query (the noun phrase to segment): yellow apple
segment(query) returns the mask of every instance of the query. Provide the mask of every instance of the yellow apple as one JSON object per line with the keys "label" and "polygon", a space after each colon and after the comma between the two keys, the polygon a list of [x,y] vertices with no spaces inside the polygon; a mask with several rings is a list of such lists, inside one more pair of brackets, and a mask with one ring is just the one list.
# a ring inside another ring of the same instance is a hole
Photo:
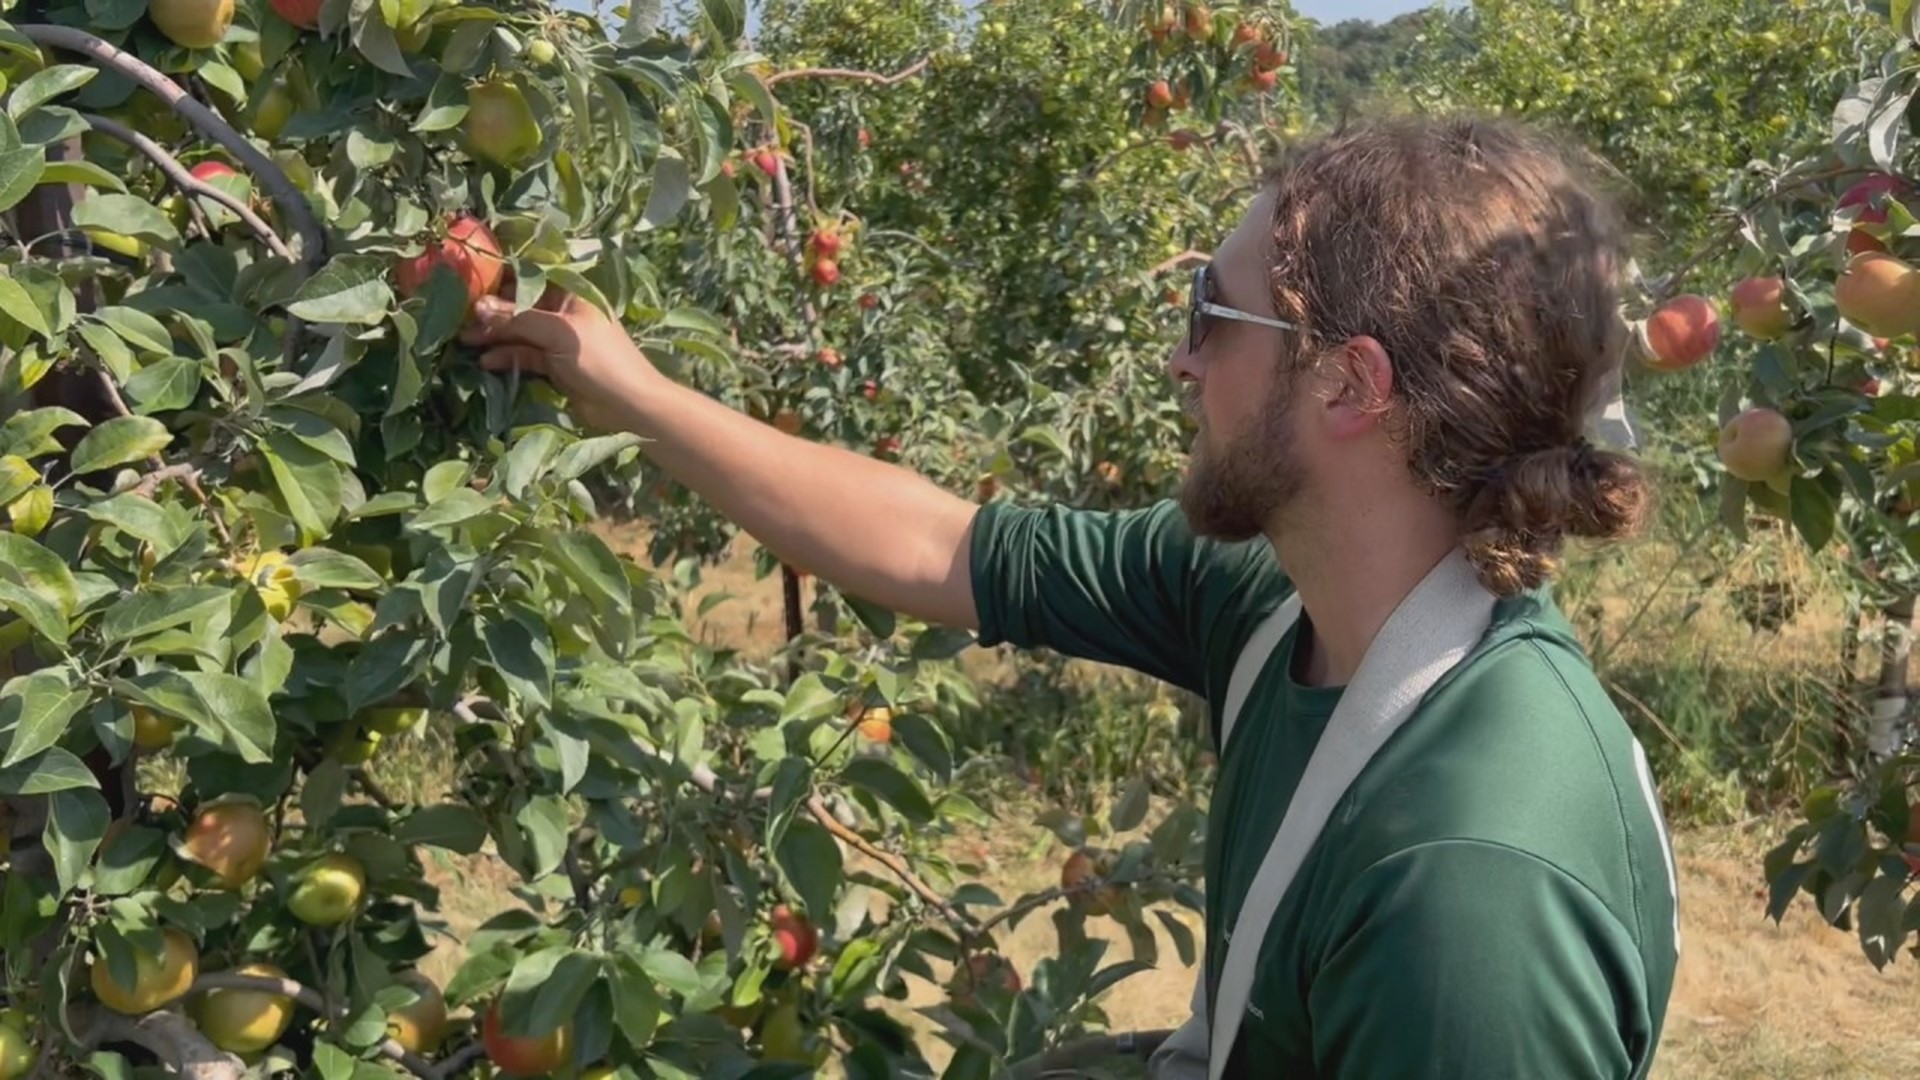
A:
{"label": "yellow apple", "polygon": [[347,920],[357,911],[366,891],[366,880],[364,866],[351,855],[334,851],[306,868],[288,900],[289,910],[303,922],[317,926],[336,925]]}

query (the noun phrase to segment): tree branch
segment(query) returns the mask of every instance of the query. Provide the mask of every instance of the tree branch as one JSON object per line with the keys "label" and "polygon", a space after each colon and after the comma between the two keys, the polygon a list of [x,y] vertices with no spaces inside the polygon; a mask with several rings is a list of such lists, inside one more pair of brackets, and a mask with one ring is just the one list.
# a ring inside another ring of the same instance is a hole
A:
{"label": "tree branch", "polygon": [[950,922],[968,936],[978,935],[979,929],[971,919],[953,908],[897,855],[879,848],[839,821],[819,794],[809,796],[807,807],[810,815],[833,835],[888,869],[924,901],[937,910]]}
{"label": "tree branch", "polygon": [[97,1007],[90,1018],[75,1028],[88,1032],[87,1042],[93,1046],[105,1041],[127,1042],[141,1046],[172,1067],[182,1080],[241,1080],[245,1072],[245,1065],[237,1058],[220,1050],[178,1012],[162,1009],[135,1018]]}
{"label": "tree branch", "polygon": [[882,86],[892,86],[915,76],[927,67],[932,59],[930,55],[892,75],[883,75],[876,72],[854,69],[824,68],[804,68],[774,73],[763,81],[770,87],[780,83],[804,78],[841,79],[864,82]]}
{"label": "tree branch", "polygon": [[[224,548],[231,549],[231,537],[223,521],[199,482],[197,470],[190,470],[184,474],[171,477],[179,479],[208,513],[209,518]],[[100,383],[109,401],[121,417],[133,416],[110,373],[103,369],[98,374]],[[170,468],[157,454],[150,457],[149,461],[154,467],[156,473],[167,472]]]}
{"label": "tree branch", "polygon": [[235,156],[261,182],[301,238],[301,260],[309,270],[317,270],[327,259],[325,234],[306,199],[283,170],[209,108],[192,98],[183,88],[146,62],[83,30],[65,26],[38,24],[17,24],[14,29],[36,43],[84,54],[100,65],[124,75],[166,102],[204,135]]}
{"label": "tree branch", "polygon": [[1149,272],[1152,275],[1157,275],[1182,266],[1198,262],[1210,262],[1212,256],[1208,253],[1193,249],[1188,249],[1173,256],[1152,267]]}
{"label": "tree branch", "polygon": [[[197,995],[216,989],[247,990],[278,994],[294,999],[304,1007],[325,1017],[330,1024],[336,1024],[347,1016],[345,1008],[330,1008],[320,993],[292,979],[242,974],[234,972],[215,972],[199,975],[188,994]],[[442,1075],[434,1064],[408,1051],[393,1039],[387,1038],[378,1047],[379,1053],[418,1076],[432,1079]]]}
{"label": "tree branch", "polygon": [[111,119],[93,114],[81,114],[91,127],[132,147],[155,164],[175,185],[188,194],[204,196],[233,212],[276,254],[294,262],[296,257],[270,225],[242,201],[212,185],[195,178],[175,157],[153,140]]}

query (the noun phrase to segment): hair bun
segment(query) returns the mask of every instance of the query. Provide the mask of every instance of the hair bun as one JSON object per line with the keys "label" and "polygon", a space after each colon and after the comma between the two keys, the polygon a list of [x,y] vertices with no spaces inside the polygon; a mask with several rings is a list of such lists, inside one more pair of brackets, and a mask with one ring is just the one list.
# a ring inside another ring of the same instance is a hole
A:
{"label": "hair bun", "polygon": [[1499,464],[1469,506],[1463,522],[1463,545],[1486,587],[1502,596],[1537,587],[1558,569],[1560,552],[1567,536],[1609,540],[1630,536],[1643,526],[1651,500],[1650,488],[1639,464],[1627,455],[1595,447],[1584,437],[1572,443],[1521,453]]}

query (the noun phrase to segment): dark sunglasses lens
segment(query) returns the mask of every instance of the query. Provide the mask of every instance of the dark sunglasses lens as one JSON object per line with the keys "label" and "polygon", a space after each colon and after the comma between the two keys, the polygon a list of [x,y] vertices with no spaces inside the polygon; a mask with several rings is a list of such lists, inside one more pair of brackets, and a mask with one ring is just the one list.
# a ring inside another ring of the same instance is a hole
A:
{"label": "dark sunglasses lens", "polygon": [[1205,316],[1199,307],[1205,298],[1206,267],[1197,268],[1191,283],[1188,322],[1188,350],[1198,350],[1203,340],[1207,329]]}

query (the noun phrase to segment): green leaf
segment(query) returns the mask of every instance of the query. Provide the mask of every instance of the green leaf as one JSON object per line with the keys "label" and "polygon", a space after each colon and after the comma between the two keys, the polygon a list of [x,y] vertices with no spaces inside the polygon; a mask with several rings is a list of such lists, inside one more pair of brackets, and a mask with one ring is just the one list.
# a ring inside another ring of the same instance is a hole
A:
{"label": "green leaf", "polygon": [[79,758],[61,747],[51,747],[35,757],[0,770],[0,796],[19,796],[47,794],[77,788],[98,788],[98,781]]}
{"label": "green leaf", "polygon": [[24,144],[16,124],[11,118],[0,118],[0,211],[11,210],[30,194],[41,178],[48,164],[46,151],[41,147]]}
{"label": "green leaf", "polygon": [[1897,955],[1907,936],[1902,926],[1906,907],[1903,897],[1904,877],[1882,874],[1867,884],[1860,894],[1856,916],[1856,930],[1864,954],[1877,969],[1884,969]]}
{"label": "green leaf", "polygon": [[149,498],[133,492],[124,492],[89,504],[83,510],[93,520],[114,526],[130,536],[153,544],[163,557],[184,542],[193,529],[191,519],[185,511],[177,507],[164,507]]}
{"label": "green leaf", "polygon": [[302,816],[306,825],[313,829],[323,828],[331,820],[342,804],[348,781],[346,767],[340,761],[329,757],[311,770],[302,786],[299,803]]}
{"label": "green leaf", "polygon": [[507,983],[502,1013],[508,1034],[518,1037],[539,1037],[551,1032],[571,1020],[601,973],[600,960],[590,953],[563,946],[531,954],[517,963]]}
{"label": "green leaf", "polygon": [[44,338],[51,338],[52,331],[47,318],[25,288],[12,277],[0,274],[0,313],[26,329]]}
{"label": "green leaf", "polygon": [[19,412],[9,417],[0,429],[0,451],[30,459],[62,450],[60,442],[53,437],[53,432],[66,427],[87,425],[86,418],[64,406],[48,406]]}
{"label": "green leaf", "polygon": [[96,850],[104,837],[111,816],[108,805],[99,791],[87,789],[69,789],[54,793],[48,802],[48,820],[43,834],[46,846],[53,859],[56,878],[62,896],[72,890],[86,872]]}
{"label": "green leaf", "polygon": [[612,986],[615,1021],[630,1044],[637,1047],[650,1046],[661,1015],[661,1001],[647,972],[632,958],[623,956],[616,962],[612,974]]}
{"label": "green leaf", "polygon": [[132,409],[140,415],[183,409],[192,404],[201,384],[201,366],[197,361],[180,357],[171,357],[146,366],[125,382],[124,391]]}
{"label": "green leaf", "polygon": [[67,730],[75,716],[88,704],[90,694],[85,690],[72,688],[65,677],[50,671],[39,671],[9,680],[0,694],[0,733],[11,732],[6,753],[0,760],[0,769],[17,764],[53,746]]}
{"label": "green leaf", "polygon": [[72,471],[82,474],[124,465],[156,455],[166,448],[172,440],[172,434],[162,423],[149,417],[129,416],[110,419],[93,428],[75,447],[71,456]]}
{"label": "green leaf", "polygon": [[486,825],[470,807],[450,803],[421,808],[405,817],[394,830],[394,838],[402,843],[439,847],[464,855],[476,855],[486,840]]}
{"label": "green leaf", "polygon": [[676,154],[663,151],[655,164],[653,180],[643,217],[644,225],[657,228],[669,224],[678,216],[689,200],[692,189],[691,171],[684,160]]}
{"label": "green leaf", "polygon": [[845,601],[856,617],[871,632],[882,639],[891,637],[896,630],[897,624],[895,613],[881,606],[871,603],[849,593],[842,592],[841,598]]}
{"label": "green leaf", "polygon": [[706,13],[713,23],[718,37],[723,42],[732,43],[745,32],[746,21],[745,0],[705,0],[704,5]]}
{"label": "green leaf", "polygon": [[[48,161],[36,184],[57,185],[76,184],[81,186],[105,188],[112,191],[123,192],[127,190],[123,180],[108,170],[92,162],[84,160]],[[4,159],[4,153],[0,153],[0,159]]]}
{"label": "green leaf", "polygon": [[914,639],[911,652],[913,660],[934,661],[950,659],[956,656],[974,643],[974,636],[967,631],[943,627],[934,627]]}
{"label": "green leaf", "polygon": [[277,731],[276,723],[266,697],[255,684],[239,677],[222,673],[188,672],[181,676],[192,688],[205,707],[209,719],[228,736],[224,745],[250,764],[258,764],[272,760]]}
{"label": "green leaf", "polygon": [[839,695],[825,686],[817,674],[809,672],[800,677],[787,692],[780,718],[781,724],[819,719],[837,711],[839,707]]}
{"label": "green leaf", "polygon": [[411,517],[407,523],[410,528],[423,532],[463,523],[493,509],[493,501],[469,488],[461,487],[456,489],[443,498],[429,505]]}
{"label": "green leaf", "polygon": [[542,795],[531,798],[515,817],[524,830],[533,860],[531,868],[532,876],[539,877],[552,873],[560,864],[565,852],[568,824],[566,802],[555,796]]}
{"label": "green leaf", "polygon": [[141,888],[155,868],[164,860],[170,860],[174,857],[166,845],[167,834],[160,829],[131,824],[100,855],[95,867],[92,887],[96,893],[107,896],[125,896]]}
{"label": "green leaf", "polygon": [[498,469],[502,489],[510,498],[521,499],[530,485],[538,481],[552,460],[561,436],[559,430],[545,425],[533,429],[519,439],[503,457]]}
{"label": "green leaf", "polygon": [[335,258],[302,285],[287,308],[289,314],[309,322],[373,325],[382,321],[393,304],[393,294],[387,281],[385,260],[371,255],[343,255]]}
{"label": "green leaf", "polygon": [[172,338],[165,325],[152,315],[139,309],[122,305],[102,307],[93,313],[93,317],[110,328],[127,343],[144,352],[163,357],[171,356],[173,351]]}
{"label": "green leaf", "polygon": [[414,681],[431,655],[429,643],[415,633],[395,630],[369,642],[354,658],[348,668],[345,687],[348,709],[355,712],[368,706],[385,700]]}
{"label": "green leaf", "polygon": [[776,858],[780,868],[800,896],[808,914],[822,917],[833,910],[833,898],[842,881],[843,869],[840,851],[833,837],[810,818],[800,817],[793,821],[778,845]]}
{"label": "green leaf", "polygon": [[551,470],[552,477],[563,482],[576,479],[627,449],[643,445],[644,440],[637,436],[624,433],[583,439],[568,446],[555,457]]}
{"label": "green leaf", "polygon": [[861,757],[850,761],[842,771],[841,778],[847,783],[879,796],[916,824],[925,824],[933,819],[934,811],[930,801],[918,784],[890,762],[876,758]]}
{"label": "green leaf", "polygon": [[1143,774],[1136,774],[1129,782],[1121,797],[1111,808],[1109,822],[1115,832],[1127,832],[1141,826],[1149,809],[1151,786],[1149,779]]}
{"label": "green leaf", "polygon": [[69,636],[67,619],[46,599],[21,582],[9,577],[15,573],[11,568],[0,567],[0,607],[12,612],[27,622],[33,631],[57,645],[66,646]]}
{"label": "green leaf", "polygon": [[642,968],[654,981],[676,993],[689,997],[699,995],[704,988],[704,981],[691,959],[679,953],[659,948],[649,948],[642,953],[639,961]]}
{"label": "green leaf", "polygon": [[108,643],[124,642],[197,620],[227,608],[231,604],[232,594],[228,588],[209,586],[183,586],[179,587],[155,587],[125,596],[108,608],[101,622],[101,634]]}
{"label": "green leaf", "polygon": [[1817,478],[1794,476],[1789,491],[1791,515],[1795,527],[1808,546],[1811,553],[1819,553],[1832,538],[1837,507],[1830,494]]}
{"label": "green leaf", "polygon": [[516,697],[544,708],[550,704],[553,673],[553,657],[551,635],[545,621],[526,611],[514,609],[503,618],[495,616],[484,621],[483,635],[492,663]]}
{"label": "green leaf", "polygon": [[28,112],[59,96],[84,86],[99,74],[99,69],[82,64],[59,64],[41,70],[20,83],[8,99],[7,113],[13,120],[18,121]]}
{"label": "green leaf", "polygon": [[0,457],[0,505],[10,504],[41,481],[41,473],[24,458],[17,455],[7,454]]}
{"label": "green leaf", "polygon": [[304,542],[310,544],[329,534],[341,511],[344,496],[343,481],[338,463],[289,433],[277,431],[268,435],[260,446],[261,455],[271,472],[289,513],[302,531]]}
{"label": "green leaf", "polygon": [[295,572],[296,579],[307,589],[340,589],[354,591],[378,591],[386,584],[385,579],[364,561],[354,556],[323,547],[311,547],[299,551],[288,559],[288,564]]}
{"label": "green leaf", "polygon": [[143,198],[129,194],[95,194],[76,203],[72,213],[74,223],[77,227],[102,229],[171,246],[177,246],[180,240],[179,234],[165,212]]}
{"label": "green leaf", "polygon": [[929,718],[918,713],[907,713],[893,717],[893,731],[907,751],[924,763],[942,783],[950,782],[954,764],[952,747],[944,731]]}
{"label": "green leaf", "polygon": [[50,549],[32,540],[9,532],[0,531],[0,577],[9,577],[31,588],[53,604],[63,617],[71,615],[77,603],[77,586],[70,570]]}

